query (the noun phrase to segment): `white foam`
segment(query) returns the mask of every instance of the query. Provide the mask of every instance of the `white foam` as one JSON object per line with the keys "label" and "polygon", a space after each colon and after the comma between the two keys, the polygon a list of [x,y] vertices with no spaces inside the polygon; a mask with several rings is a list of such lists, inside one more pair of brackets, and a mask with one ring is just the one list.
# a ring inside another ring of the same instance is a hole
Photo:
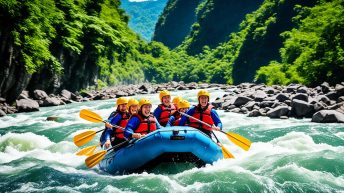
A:
{"label": "white foam", "polygon": [[6,166],[4,165],[0,166],[0,174],[12,174],[20,172],[28,169],[29,168],[30,168],[36,165],[35,163],[29,162],[27,163],[25,163],[18,166]]}
{"label": "white foam", "polygon": [[37,148],[42,149],[54,144],[54,143],[50,141],[47,137],[39,135],[37,135],[31,132],[23,133],[11,133],[11,132],[1,136],[0,137],[0,148],[3,149],[9,146],[10,146],[20,151],[27,151],[32,150]]}

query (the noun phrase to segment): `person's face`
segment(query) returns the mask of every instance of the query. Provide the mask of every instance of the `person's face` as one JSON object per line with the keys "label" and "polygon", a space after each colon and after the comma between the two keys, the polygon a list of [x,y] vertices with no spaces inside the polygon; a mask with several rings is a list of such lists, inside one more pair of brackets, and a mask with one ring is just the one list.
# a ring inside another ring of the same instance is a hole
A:
{"label": "person's face", "polygon": [[167,96],[162,97],[162,102],[165,106],[169,106],[171,102],[171,98],[168,94]]}
{"label": "person's face", "polygon": [[142,113],[144,116],[149,116],[150,114],[152,105],[146,104],[148,105],[144,105],[141,107]]}
{"label": "person's face", "polygon": [[179,111],[185,113],[187,113],[185,112],[189,109],[187,108],[180,108]]}
{"label": "person's face", "polygon": [[207,105],[209,101],[208,97],[206,96],[200,96],[199,98],[199,102],[202,107],[208,106]]}
{"label": "person's face", "polygon": [[138,105],[131,105],[130,108],[130,113],[133,114],[137,114],[138,110]]}
{"label": "person's face", "polygon": [[127,111],[127,104],[122,104],[120,106],[119,104],[119,109],[122,113],[123,112]]}

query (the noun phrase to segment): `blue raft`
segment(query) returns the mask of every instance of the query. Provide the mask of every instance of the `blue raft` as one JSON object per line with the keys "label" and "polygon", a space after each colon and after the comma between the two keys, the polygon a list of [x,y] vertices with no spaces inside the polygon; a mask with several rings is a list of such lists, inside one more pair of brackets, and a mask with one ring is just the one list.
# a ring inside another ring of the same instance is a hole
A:
{"label": "blue raft", "polygon": [[179,126],[177,127],[169,127],[149,133],[147,136],[132,143],[127,146],[116,151],[109,151],[103,160],[99,164],[100,169],[112,174],[119,174],[136,172],[149,171],[162,163],[171,162],[187,162],[195,164],[198,167],[202,166],[206,164],[211,164],[216,161],[223,158],[222,150],[215,142],[202,132],[196,129],[189,127],[183,127]]}

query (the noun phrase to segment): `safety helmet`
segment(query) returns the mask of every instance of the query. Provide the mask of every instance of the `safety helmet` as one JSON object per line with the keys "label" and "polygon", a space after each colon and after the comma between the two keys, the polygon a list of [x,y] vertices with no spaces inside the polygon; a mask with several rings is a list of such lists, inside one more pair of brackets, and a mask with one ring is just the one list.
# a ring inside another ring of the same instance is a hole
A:
{"label": "safety helmet", "polygon": [[118,106],[122,104],[127,104],[128,103],[128,99],[123,97],[121,97],[117,99],[116,104]]}
{"label": "safety helmet", "polygon": [[201,96],[208,96],[206,97],[210,98],[210,95],[208,91],[204,90],[200,90],[197,95],[199,100],[200,95]]}
{"label": "safety helmet", "polygon": [[172,101],[174,105],[175,104],[178,105],[179,101],[183,100],[182,99],[182,97],[180,96],[175,96]]}
{"label": "safety helmet", "polygon": [[161,99],[165,96],[170,96],[171,95],[169,91],[167,90],[162,90],[161,92],[160,90],[159,97],[161,102],[163,100]]}
{"label": "safety helmet", "polygon": [[144,98],[140,100],[139,103],[139,108],[143,107],[142,106],[147,104],[152,105],[151,101],[148,99]]}
{"label": "safety helmet", "polygon": [[132,98],[130,98],[127,105],[128,108],[133,105],[139,105],[139,103],[136,99]]}
{"label": "safety helmet", "polygon": [[185,108],[189,108],[190,107],[190,103],[186,100],[181,100],[180,102],[179,100],[178,107],[180,109]]}

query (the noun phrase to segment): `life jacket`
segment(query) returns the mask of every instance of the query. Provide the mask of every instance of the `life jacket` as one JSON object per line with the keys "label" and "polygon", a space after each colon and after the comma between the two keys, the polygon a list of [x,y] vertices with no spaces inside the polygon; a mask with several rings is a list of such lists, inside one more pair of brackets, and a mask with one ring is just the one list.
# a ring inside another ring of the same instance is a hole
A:
{"label": "life jacket", "polygon": [[[193,115],[192,116],[200,120],[209,124],[209,125],[213,125],[214,123],[214,122],[211,116],[211,111],[213,107],[213,106],[208,104],[208,106],[204,109],[201,108],[200,104],[196,106],[195,107],[195,111]],[[197,121],[193,119],[189,118],[189,126],[199,129],[204,130],[210,131],[212,130],[211,127],[208,126],[204,124],[200,123]]]}
{"label": "life jacket", "polygon": [[176,108],[174,104],[171,104],[170,107],[166,107],[165,105],[161,104],[159,105],[158,105],[161,109],[162,111],[159,118],[158,119],[159,123],[163,126],[167,126],[165,125],[167,124],[170,117],[170,116],[176,112]]}
{"label": "life jacket", "polygon": [[181,119],[181,113],[180,115],[179,111],[176,111],[173,115],[175,119],[174,123],[173,121],[173,126],[179,126],[179,123]]}
{"label": "life jacket", "polygon": [[147,117],[143,116],[141,112],[137,113],[139,114],[132,115],[132,117],[138,117],[140,121],[140,123],[136,130],[133,132],[143,134],[147,134],[156,130],[157,129],[156,124],[156,120],[152,114],[151,114]]}
{"label": "life jacket", "polygon": [[[119,126],[123,128],[125,128],[128,123],[129,119],[130,116],[128,112],[117,112],[116,117],[119,113],[121,115],[121,119],[120,120],[117,124]],[[120,138],[124,139],[124,131],[121,129],[113,128],[114,130],[113,134],[115,138]]]}

